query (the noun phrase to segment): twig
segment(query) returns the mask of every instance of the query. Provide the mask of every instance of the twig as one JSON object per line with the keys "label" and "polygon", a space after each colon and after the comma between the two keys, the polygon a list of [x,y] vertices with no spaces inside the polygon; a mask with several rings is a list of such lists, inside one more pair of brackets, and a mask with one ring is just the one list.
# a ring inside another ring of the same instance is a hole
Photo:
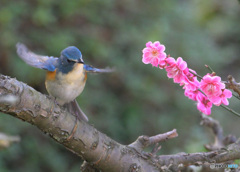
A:
{"label": "twig", "polygon": [[[240,117],[240,114],[234,110],[226,106],[221,104],[220,107],[224,108],[225,109],[238,117]],[[199,91],[204,95],[207,97],[205,93],[200,89],[197,90]]]}
{"label": "twig", "polygon": [[174,130],[161,134],[157,134],[159,135],[148,137],[150,136],[142,136],[138,137],[138,139],[136,141],[129,145],[129,147],[132,147],[138,149],[143,149],[147,147],[158,143],[169,139],[174,138],[178,136],[176,129],[172,129]]}
{"label": "twig", "polygon": [[217,121],[210,117],[203,114],[200,116],[202,116],[202,120],[200,124],[208,127],[212,130],[215,138],[214,141],[214,143],[212,144],[205,145],[205,148],[209,150],[215,150],[220,149],[226,146],[226,145],[223,144],[224,137],[223,134],[223,130],[218,121]]}
{"label": "twig", "polygon": [[239,100],[240,100],[240,97],[232,93],[233,96]]}
{"label": "twig", "polygon": [[163,164],[167,166],[178,166],[179,164],[188,165],[192,164],[193,165],[200,165],[204,163],[218,163],[225,162],[231,160],[240,159],[240,146],[239,141],[235,143],[230,145],[225,149],[220,149],[213,151],[209,152],[191,153],[192,154],[185,153],[181,153],[174,155],[161,155],[158,157],[158,161],[160,161],[160,164]]}
{"label": "twig", "polygon": [[209,68],[209,71],[213,74],[215,74],[214,70],[208,65],[205,64],[205,66],[208,70]]}
{"label": "twig", "polygon": [[209,128],[213,131],[214,137],[214,143],[212,144],[205,145],[205,148],[208,150],[212,150],[210,151],[221,149],[227,146],[228,145],[236,142],[236,137],[232,135],[227,135],[229,136],[224,137],[223,132],[223,130],[219,122],[216,120],[210,117],[203,114],[202,115],[202,120],[200,124],[205,126]]}
{"label": "twig", "polygon": [[230,75],[228,77],[228,81],[225,83],[227,88],[232,89],[234,91],[240,96],[240,83],[237,83],[233,77],[234,76]]}
{"label": "twig", "polygon": [[227,110],[238,117],[240,117],[240,114],[234,110],[226,106],[221,104],[220,106],[225,109]]}
{"label": "twig", "polygon": [[190,73],[196,76],[200,79],[204,78],[203,77],[199,75],[198,74],[193,72],[190,70],[189,71]]}
{"label": "twig", "polygon": [[153,155],[151,156],[156,156],[160,149],[161,149],[161,144],[159,147],[159,143],[156,143],[151,153]]}

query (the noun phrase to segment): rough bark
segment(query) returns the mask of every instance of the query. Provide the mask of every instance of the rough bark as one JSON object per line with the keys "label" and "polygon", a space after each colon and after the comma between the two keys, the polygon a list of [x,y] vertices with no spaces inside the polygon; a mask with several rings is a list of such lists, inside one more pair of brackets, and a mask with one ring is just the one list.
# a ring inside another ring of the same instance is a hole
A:
{"label": "rough bark", "polygon": [[[105,171],[120,171],[124,172],[139,171],[143,172],[166,171],[170,170],[173,171],[177,170],[182,165],[187,165],[199,163],[222,162],[240,158],[240,140],[224,149],[220,149],[205,153],[194,153],[192,154],[182,153],[174,155],[165,155],[157,156],[156,154],[159,149],[158,142],[178,136],[176,130],[150,137],[146,136],[141,136],[133,143],[129,145],[123,145],[115,141],[99,131],[89,124],[78,120],[74,115],[70,114],[62,107],[58,106],[52,98],[42,94],[25,84],[7,76],[0,75],[0,112],[6,113],[22,120],[30,123],[35,126],[71,151],[81,157],[85,162],[82,168],[89,167],[94,171],[94,169]],[[156,145],[151,153],[147,153],[143,151],[143,148],[151,145]]]}

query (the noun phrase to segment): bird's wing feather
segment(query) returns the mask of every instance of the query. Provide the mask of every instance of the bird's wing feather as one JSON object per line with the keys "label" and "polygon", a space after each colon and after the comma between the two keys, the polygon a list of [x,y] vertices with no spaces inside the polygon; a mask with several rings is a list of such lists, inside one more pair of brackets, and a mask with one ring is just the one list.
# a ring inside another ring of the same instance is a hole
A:
{"label": "bird's wing feather", "polygon": [[101,69],[95,68],[94,67],[90,65],[84,64],[84,68],[87,72],[96,73],[108,73],[116,71],[115,70],[110,68]]}
{"label": "bird's wing feather", "polygon": [[22,59],[28,64],[34,67],[47,70],[50,71],[54,71],[56,69],[58,62],[58,58],[50,56],[51,57],[47,56],[38,55],[28,50],[28,49],[25,45],[21,43],[17,43],[16,47],[17,49],[17,53],[21,59]]}

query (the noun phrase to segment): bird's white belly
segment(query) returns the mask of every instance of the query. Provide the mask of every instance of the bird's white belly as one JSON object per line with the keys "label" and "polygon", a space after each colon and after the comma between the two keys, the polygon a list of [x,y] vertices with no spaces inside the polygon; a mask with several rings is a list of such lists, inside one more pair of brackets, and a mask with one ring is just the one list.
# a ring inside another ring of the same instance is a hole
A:
{"label": "bird's white belly", "polygon": [[85,72],[83,72],[83,67],[82,69],[80,65],[78,70],[78,68],[77,67],[74,71],[67,74],[57,73],[56,78],[56,80],[46,80],[46,88],[50,95],[51,95],[54,97],[56,97],[56,101],[61,105],[72,101],[78,96],[81,94],[85,86],[86,79]]}

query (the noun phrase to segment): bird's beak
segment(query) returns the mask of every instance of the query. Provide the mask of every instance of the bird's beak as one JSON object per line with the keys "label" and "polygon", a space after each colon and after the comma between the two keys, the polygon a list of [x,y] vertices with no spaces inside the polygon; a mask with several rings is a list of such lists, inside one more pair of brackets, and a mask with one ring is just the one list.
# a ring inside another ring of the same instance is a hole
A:
{"label": "bird's beak", "polygon": [[84,63],[84,62],[82,58],[80,58],[78,62],[79,63],[85,64]]}

